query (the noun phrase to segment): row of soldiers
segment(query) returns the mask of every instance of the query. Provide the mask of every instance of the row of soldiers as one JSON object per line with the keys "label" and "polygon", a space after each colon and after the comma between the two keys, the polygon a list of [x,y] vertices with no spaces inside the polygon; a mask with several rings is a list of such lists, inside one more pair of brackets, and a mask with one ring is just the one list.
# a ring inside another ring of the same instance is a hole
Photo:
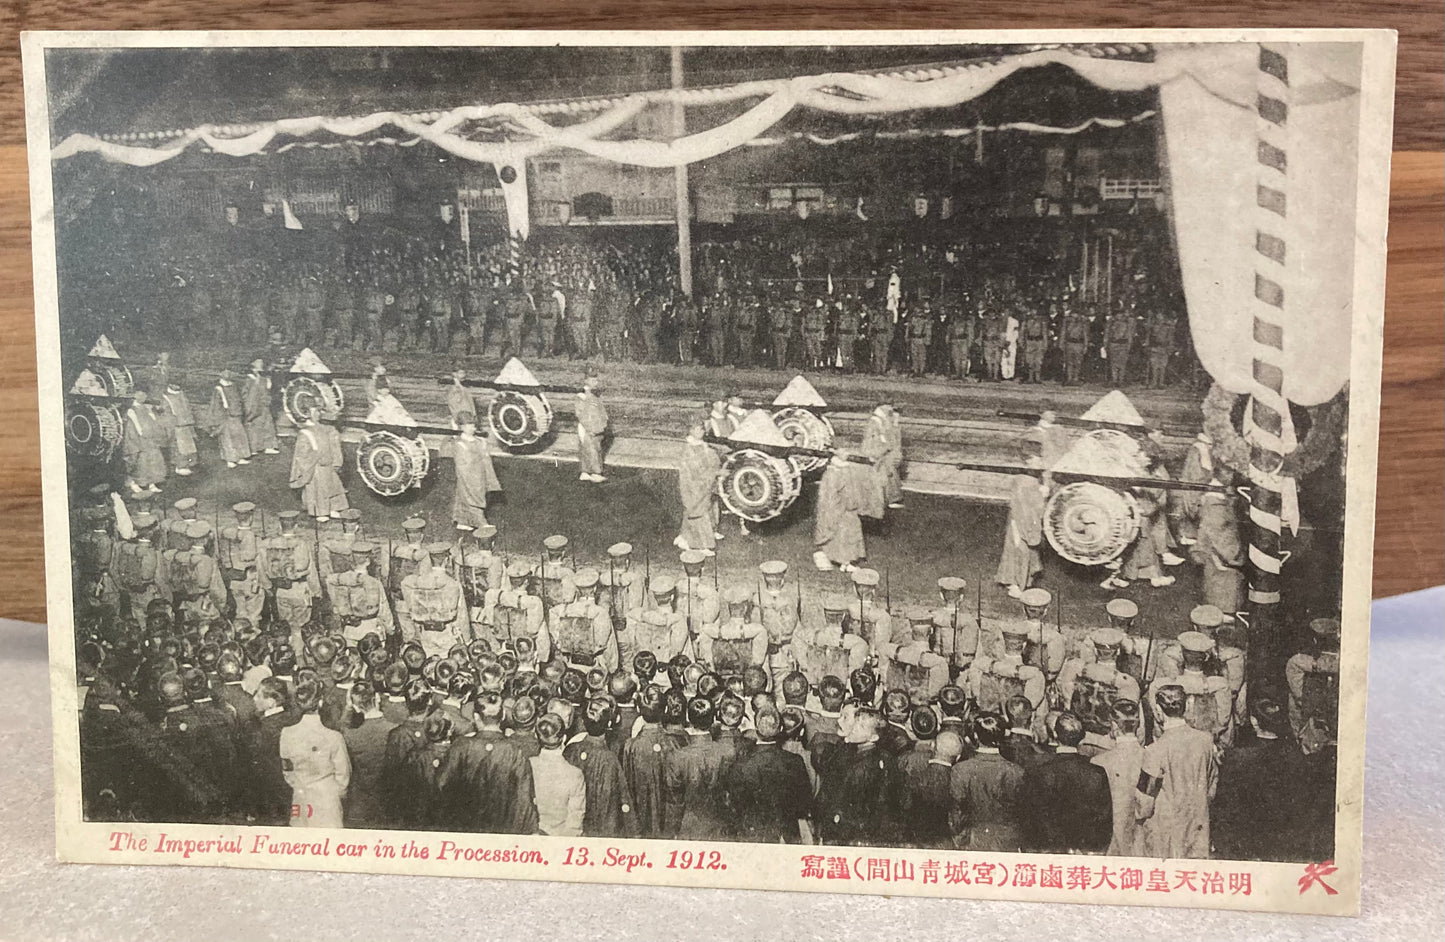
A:
{"label": "row of soldiers", "polygon": [[800,281],[792,292],[744,283],[688,298],[672,279],[640,283],[595,259],[547,269],[512,268],[497,261],[468,273],[458,256],[439,256],[418,260],[413,268],[370,261],[357,270],[330,271],[307,263],[271,282],[254,278],[196,278],[175,289],[169,302],[181,327],[226,342],[270,342],[324,349],[551,356],[726,366],[856,370],[880,374],[894,371],[996,381],[1016,376],[1036,384],[1046,375],[1076,385],[1097,362],[1115,387],[1133,383],[1141,353],[1148,387],[1163,388],[1179,346],[1178,319],[1167,312],[1145,315],[1131,299],[1106,310],[1056,294],[1043,303],[988,286],[976,300],[966,295],[884,301],[847,293],[805,296]]}
{"label": "row of soldiers", "polygon": [[[411,640],[395,652],[375,632],[351,644],[343,636],[317,631],[297,650],[281,631],[257,632],[240,620],[215,622],[201,630],[173,623],[163,608],[152,611],[145,633],[102,632],[79,643],[83,791],[91,818],[439,829],[461,831],[903,846],[1200,858],[1213,854],[1209,825],[1220,766],[1220,741],[1194,719],[1195,642],[1181,635],[1179,674],[1153,686],[1145,705],[1116,688],[1104,734],[1093,733],[1086,713],[1036,703],[1029,698],[1028,632],[1004,630],[1001,655],[975,657],[968,682],[916,687],[871,656],[845,675],[791,670],[779,681],[756,662],[741,668],[679,654],[664,662],[645,649],[613,669],[560,656],[538,661],[518,638],[497,648],[480,636],[438,658]],[[1265,741],[1292,741],[1277,700],[1259,697],[1251,706],[1247,752]],[[1081,685],[1115,668],[1101,659],[1063,667],[1056,681]],[[1265,759],[1320,777],[1329,763],[1298,764],[1298,752],[1271,748]],[[1117,649],[1122,631],[1104,628],[1091,637],[1096,648]],[[869,576],[858,575],[859,613],[869,615]]]}
{"label": "row of soldiers", "polygon": [[[1070,707],[1100,736],[1108,729],[1110,704],[1121,698],[1141,702],[1151,686],[1180,677],[1188,695],[1191,724],[1228,743],[1245,711],[1244,652],[1233,644],[1235,617],[1205,603],[1191,612],[1189,629],[1170,641],[1136,633],[1137,604],[1121,597],[1106,606],[1109,627],[1087,634],[1049,619],[1051,595],[1037,586],[1021,592],[1018,613],[983,624],[981,604],[968,607],[963,579],[939,579],[939,604],[892,608],[875,569],[856,569],[847,578],[847,591],[807,600],[781,559],[763,563],[756,582],[723,584],[715,564],[709,579],[706,553],[692,548],[679,554],[680,572],[654,572],[649,558],[639,572],[630,543],[614,544],[600,567],[579,567],[565,535],[547,537],[539,553],[501,551],[495,526],[483,525],[447,540],[428,540],[424,518],[408,518],[398,539],[363,532],[360,512],[348,508],[335,522],[303,529],[294,510],[277,513],[274,535],[249,501],[206,520],[194,498],[184,498],[163,521],[145,510],[132,515],[133,538],[117,539],[109,505],[85,506],[75,554],[78,610],[84,622],[147,625],[158,610],[176,623],[198,629],[225,619],[274,631],[299,653],[318,635],[335,635],[346,646],[374,637],[393,652],[414,643],[426,658],[442,660],[478,640],[536,666],[557,659],[581,669],[611,673],[645,650],[666,664],[683,655],[727,677],[762,668],[777,689],[796,670],[813,685],[870,666],[911,695],[929,699],[948,683],[958,683],[988,710],[1019,694],[1036,707]],[[1323,677],[1323,687],[1291,699],[1291,714],[1331,735],[1328,658],[1303,673]]]}

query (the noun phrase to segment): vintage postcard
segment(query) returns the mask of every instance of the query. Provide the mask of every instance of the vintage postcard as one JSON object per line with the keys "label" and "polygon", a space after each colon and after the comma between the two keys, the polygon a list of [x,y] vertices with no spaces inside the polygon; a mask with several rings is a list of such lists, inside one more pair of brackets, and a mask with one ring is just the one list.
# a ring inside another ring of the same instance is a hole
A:
{"label": "vintage postcard", "polygon": [[31,176],[60,859],[78,862],[242,867],[1350,914],[1359,911],[1364,713],[1395,41],[1390,30],[1156,32],[28,33],[23,40]]}

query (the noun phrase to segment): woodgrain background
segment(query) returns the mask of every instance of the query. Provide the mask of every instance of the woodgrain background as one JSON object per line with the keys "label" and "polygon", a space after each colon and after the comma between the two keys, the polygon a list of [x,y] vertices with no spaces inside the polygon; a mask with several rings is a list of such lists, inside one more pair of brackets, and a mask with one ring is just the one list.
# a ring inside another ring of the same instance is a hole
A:
{"label": "woodgrain background", "polygon": [[491,0],[481,3],[441,0],[410,4],[389,0],[347,3],[330,0],[148,0],[84,4],[55,0],[2,0],[0,15],[0,339],[0,616],[42,622],[45,610],[28,195],[18,33],[25,29],[319,29],[358,28],[505,29],[741,28],[796,29],[852,28],[1359,27],[1391,27],[1400,33],[1394,139],[1374,592],[1381,597],[1445,582],[1445,254],[1445,13],[1438,0],[1288,0],[1187,2],[1096,0],[1064,5],[976,0],[845,3],[816,0]]}

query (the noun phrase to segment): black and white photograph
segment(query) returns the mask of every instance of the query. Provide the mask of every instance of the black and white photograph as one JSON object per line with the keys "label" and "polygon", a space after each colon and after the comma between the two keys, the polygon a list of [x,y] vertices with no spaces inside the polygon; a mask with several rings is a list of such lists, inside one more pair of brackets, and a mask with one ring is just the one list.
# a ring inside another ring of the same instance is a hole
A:
{"label": "black and white photograph", "polygon": [[1363,722],[1394,34],[1358,30],[1146,33],[26,34],[60,857],[65,859],[1324,912],[1358,909]]}

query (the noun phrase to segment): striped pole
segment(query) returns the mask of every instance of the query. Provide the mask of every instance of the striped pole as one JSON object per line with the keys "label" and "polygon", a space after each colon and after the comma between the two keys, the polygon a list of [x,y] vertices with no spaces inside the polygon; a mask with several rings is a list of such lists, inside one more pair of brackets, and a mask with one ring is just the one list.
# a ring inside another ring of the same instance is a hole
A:
{"label": "striped pole", "polygon": [[1282,494],[1286,483],[1280,472],[1287,439],[1294,439],[1288,404],[1282,392],[1285,296],[1289,277],[1285,240],[1288,190],[1287,123],[1289,108],[1288,61],[1284,54],[1261,44],[1259,52],[1256,132],[1258,176],[1255,218],[1253,330],[1251,399],[1243,433],[1251,446],[1250,473],[1251,482],[1249,544],[1249,601],[1252,614],[1251,629],[1260,632],[1264,658],[1253,658],[1262,670],[1272,651],[1280,596]]}

